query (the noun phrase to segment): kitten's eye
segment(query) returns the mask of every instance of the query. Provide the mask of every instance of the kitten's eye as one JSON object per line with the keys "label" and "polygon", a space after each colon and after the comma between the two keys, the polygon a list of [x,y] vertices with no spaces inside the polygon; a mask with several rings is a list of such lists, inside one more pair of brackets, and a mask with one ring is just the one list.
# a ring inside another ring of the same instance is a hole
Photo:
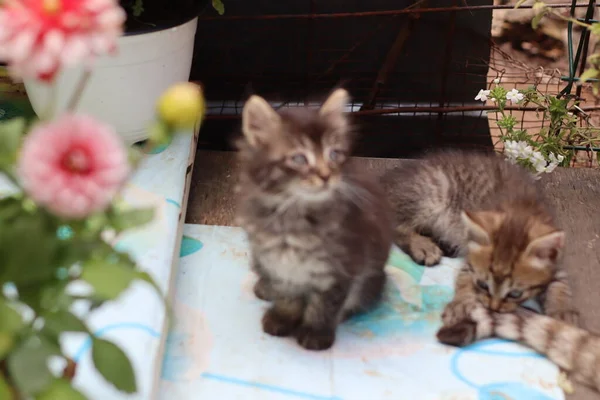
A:
{"label": "kitten's eye", "polygon": [[523,291],[521,290],[511,290],[507,295],[507,297],[514,299],[518,299],[522,297],[523,295]]}
{"label": "kitten's eye", "polygon": [[290,157],[290,161],[294,164],[298,166],[303,166],[308,164],[308,160],[306,156],[303,154],[296,154]]}
{"label": "kitten's eye", "polygon": [[484,291],[489,291],[489,286],[485,281],[481,280],[477,280],[476,283],[479,288]]}
{"label": "kitten's eye", "polygon": [[334,149],[331,149],[328,156],[331,161],[336,162],[340,162],[344,159],[344,155],[342,151]]}

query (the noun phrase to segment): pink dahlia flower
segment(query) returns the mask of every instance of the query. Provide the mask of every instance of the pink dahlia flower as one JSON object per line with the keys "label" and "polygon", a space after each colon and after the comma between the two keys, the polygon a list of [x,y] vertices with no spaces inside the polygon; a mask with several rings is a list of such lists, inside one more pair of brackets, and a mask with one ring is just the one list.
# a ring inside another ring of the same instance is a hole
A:
{"label": "pink dahlia flower", "polygon": [[126,15],[116,0],[5,0],[0,2],[0,60],[7,63],[13,76],[18,78],[31,77],[47,81],[52,80],[59,68],[93,60],[93,57],[116,50],[116,41],[121,34]]}
{"label": "pink dahlia flower", "polygon": [[57,215],[66,218],[83,218],[94,212],[105,209],[122,186],[129,173],[128,155],[124,143],[112,128],[87,116],[67,114],[52,122],[38,125],[26,135],[18,162],[18,172],[23,188],[35,202]]}

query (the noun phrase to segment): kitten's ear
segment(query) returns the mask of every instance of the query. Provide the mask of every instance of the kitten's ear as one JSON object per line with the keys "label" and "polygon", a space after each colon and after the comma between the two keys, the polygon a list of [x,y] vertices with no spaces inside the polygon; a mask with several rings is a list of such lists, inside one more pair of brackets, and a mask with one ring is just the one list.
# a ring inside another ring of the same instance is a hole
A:
{"label": "kitten's ear", "polygon": [[491,238],[490,233],[494,231],[501,222],[503,214],[499,212],[489,211],[476,212],[464,211],[461,214],[462,220],[467,230],[469,245],[472,248],[484,246],[491,244]]}
{"label": "kitten's ear", "polygon": [[346,107],[350,100],[348,92],[344,89],[339,88],[333,91],[322,106],[319,112],[321,116],[327,119],[328,123],[338,130],[346,130],[348,123],[345,113]]}
{"label": "kitten's ear", "polygon": [[527,247],[524,253],[526,256],[532,258],[540,268],[545,268],[550,263],[554,263],[563,249],[565,240],[565,235],[564,231],[555,231],[539,237],[531,241]]}
{"label": "kitten's ear", "polygon": [[254,95],[247,100],[244,106],[242,114],[242,131],[251,146],[255,147],[260,143],[265,143],[271,135],[272,135],[279,129],[281,122],[281,118],[273,108],[260,96]]}

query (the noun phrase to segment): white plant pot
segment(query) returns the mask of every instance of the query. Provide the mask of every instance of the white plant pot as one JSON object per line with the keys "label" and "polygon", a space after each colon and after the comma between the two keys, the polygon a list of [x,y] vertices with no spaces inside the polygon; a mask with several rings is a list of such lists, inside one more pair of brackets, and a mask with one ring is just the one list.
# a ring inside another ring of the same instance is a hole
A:
{"label": "white plant pot", "polygon": [[[122,36],[118,42],[119,49],[116,55],[99,57],[95,62],[93,71],[78,106],[77,111],[91,115],[112,125],[127,143],[131,144],[148,138],[147,128],[155,116],[155,105],[158,98],[168,87],[177,82],[188,81],[191,68],[197,17],[183,24],[169,29],[145,33]],[[49,101],[54,101],[54,116],[64,111],[83,74],[83,67],[62,70],[54,84],[54,89],[50,85],[34,80],[25,80],[24,85],[33,108],[38,115],[44,113]]]}

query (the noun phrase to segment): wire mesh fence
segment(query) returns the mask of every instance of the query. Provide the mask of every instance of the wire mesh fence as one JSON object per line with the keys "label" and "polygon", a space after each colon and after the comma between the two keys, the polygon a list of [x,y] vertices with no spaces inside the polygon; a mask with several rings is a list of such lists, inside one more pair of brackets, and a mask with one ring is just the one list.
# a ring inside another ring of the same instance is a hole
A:
{"label": "wire mesh fence", "polygon": [[[499,76],[504,85],[519,88],[535,85],[544,92],[556,94],[565,88],[565,75],[575,78],[577,74],[536,67],[513,58],[493,42],[498,38],[492,38],[492,12],[512,9],[514,5],[485,0],[474,1],[450,0],[431,2],[423,0],[361,2],[309,0],[286,5],[258,1],[252,6],[230,1],[226,16],[201,16],[197,38],[196,58],[192,77],[202,82],[209,97],[206,141],[219,142],[224,146],[223,133],[236,129],[244,102],[250,94],[259,93],[277,107],[317,105],[332,87],[342,85],[350,90],[354,102],[348,107],[365,134],[358,153],[371,156],[410,156],[432,146],[453,146],[493,149],[498,135],[493,104],[484,104],[473,99],[479,90],[488,86]],[[519,118],[523,126],[533,130],[545,128],[534,107],[511,110]],[[585,17],[587,8],[596,9],[595,2],[581,1],[579,3],[555,2],[548,6]],[[591,114],[597,110],[596,105],[587,101],[582,108]],[[528,4],[517,12],[530,13],[532,5]],[[577,32],[571,38],[571,44],[583,37]],[[580,53],[577,66],[585,62],[585,54]]]}

